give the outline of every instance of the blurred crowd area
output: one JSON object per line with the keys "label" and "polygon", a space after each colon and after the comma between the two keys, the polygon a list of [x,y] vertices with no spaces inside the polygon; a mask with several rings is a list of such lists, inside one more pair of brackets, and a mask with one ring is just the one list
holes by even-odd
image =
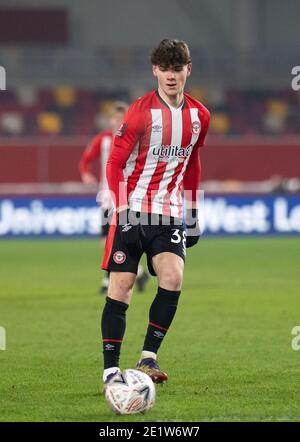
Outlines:
{"label": "blurred crowd area", "polygon": [[[128,90],[117,90],[113,91],[76,89],[68,86],[61,86],[50,89],[38,89],[28,86],[5,91],[1,96],[0,107],[0,136],[34,136],[38,135],[79,136],[91,135],[100,130],[107,129],[110,115],[115,100],[133,101]],[[274,135],[291,135],[300,133],[300,121],[299,117],[300,99],[300,94],[290,89],[282,90],[252,90],[217,87],[204,89],[194,84],[188,89],[188,93],[200,100],[212,113],[210,133],[217,136]]]}

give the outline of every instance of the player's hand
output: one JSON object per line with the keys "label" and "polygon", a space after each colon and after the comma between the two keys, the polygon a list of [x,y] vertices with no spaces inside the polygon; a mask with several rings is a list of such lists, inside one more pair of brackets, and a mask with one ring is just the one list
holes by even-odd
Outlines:
{"label": "player's hand", "polygon": [[139,219],[136,213],[128,208],[119,212],[118,222],[118,226],[122,240],[126,245],[141,248],[140,229]]}
{"label": "player's hand", "polygon": [[98,182],[96,178],[92,173],[88,172],[84,173],[83,173],[81,178],[82,178],[83,183],[88,184],[97,184]]}
{"label": "player's hand", "polygon": [[196,209],[187,209],[186,212],[185,225],[186,223],[186,247],[188,248],[193,246],[196,245],[200,238],[201,234],[201,232],[198,219],[198,210]]}

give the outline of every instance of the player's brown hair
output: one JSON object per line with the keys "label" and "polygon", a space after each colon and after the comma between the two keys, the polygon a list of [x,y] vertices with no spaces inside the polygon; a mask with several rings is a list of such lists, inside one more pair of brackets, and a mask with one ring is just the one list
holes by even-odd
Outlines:
{"label": "player's brown hair", "polygon": [[191,62],[190,52],[188,46],[184,41],[173,39],[163,39],[159,44],[157,48],[153,49],[151,56],[151,64],[166,67],[178,65],[185,65]]}

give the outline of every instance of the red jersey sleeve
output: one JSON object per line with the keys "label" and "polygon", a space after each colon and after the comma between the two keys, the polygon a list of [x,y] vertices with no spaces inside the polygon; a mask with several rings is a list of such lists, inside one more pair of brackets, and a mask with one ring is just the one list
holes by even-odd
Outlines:
{"label": "red jersey sleeve", "polygon": [[132,151],[136,143],[142,134],[144,129],[144,123],[143,112],[138,99],[136,102],[131,105],[125,115],[124,120],[122,124],[118,130],[115,135],[114,143],[113,147],[119,147],[126,150]]}
{"label": "red jersey sleeve", "polygon": [[200,147],[204,145],[209,126],[210,120],[210,113],[203,105],[203,109],[199,109],[198,113],[200,114],[199,116],[201,123],[201,130],[198,141],[197,140],[196,146],[198,146]]}
{"label": "red jersey sleeve", "polygon": [[83,153],[81,157],[79,166],[80,170],[80,173],[83,174],[91,171],[91,163],[97,159],[99,158],[100,160],[101,150],[101,144],[102,134],[100,133],[95,136],[87,146]]}
{"label": "red jersey sleeve", "polygon": [[108,184],[116,209],[118,209],[128,205],[127,191],[124,176],[123,170],[130,155],[134,147],[144,131],[143,114],[140,108],[139,99],[136,102],[131,105],[126,114],[122,124],[116,133],[107,163],[106,174]]}

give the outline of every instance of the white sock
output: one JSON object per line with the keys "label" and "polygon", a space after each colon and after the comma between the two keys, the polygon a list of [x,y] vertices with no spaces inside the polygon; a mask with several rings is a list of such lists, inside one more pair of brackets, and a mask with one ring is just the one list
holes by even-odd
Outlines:
{"label": "white sock", "polygon": [[105,382],[108,376],[113,373],[117,371],[120,372],[121,372],[120,368],[118,367],[110,367],[112,368],[105,369],[103,373],[103,382]]}
{"label": "white sock", "polygon": [[108,288],[109,282],[109,278],[105,276],[104,278],[103,276],[102,283],[102,287]]}
{"label": "white sock", "polygon": [[143,268],[139,263],[138,267],[137,278],[140,278],[144,272],[144,269]]}
{"label": "white sock", "polygon": [[157,357],[156,353],[148,351],[142,351],[141,358],[140,360],[147,358],[151,358],[156,360],[157,358]]}

